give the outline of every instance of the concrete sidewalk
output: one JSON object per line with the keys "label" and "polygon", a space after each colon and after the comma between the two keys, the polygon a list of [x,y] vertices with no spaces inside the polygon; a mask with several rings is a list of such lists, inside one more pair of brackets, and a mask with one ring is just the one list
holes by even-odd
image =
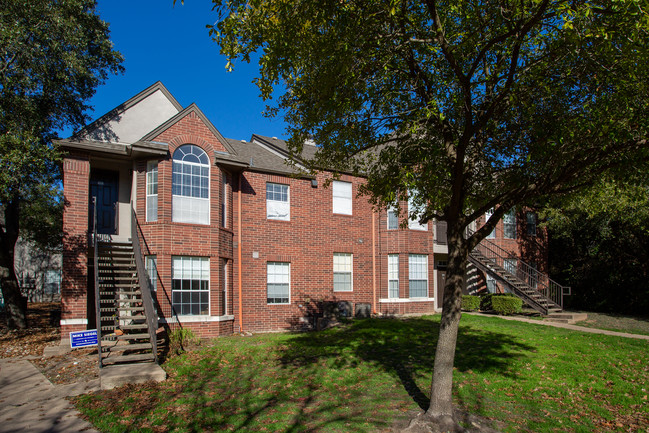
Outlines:
{"label": "concrete sidewalk", "polygon": [[512,316],[502,316],[490,314],[486,314],[477,312],[464,312],[461,314],[466,314],[503,319],[508,320],[518,321],[540,325],[549,326],[583,332],[588,333],[608,335],[649,341],[649,335],[632,334],[628,333],[591,328],[569,324],[530,319],[522,317]]}
{"label": "concrete sidewalk", "polygon": [[99,379],[90,382],[55,386],[35,367],[28,360],[20,359],[0,359],[0,433],[35,432],[47,432],[51,433],[68,432],[78,432],[99,433],[91,424],[79,418],[79,412],[64,398],[93,391],[99,389]]}

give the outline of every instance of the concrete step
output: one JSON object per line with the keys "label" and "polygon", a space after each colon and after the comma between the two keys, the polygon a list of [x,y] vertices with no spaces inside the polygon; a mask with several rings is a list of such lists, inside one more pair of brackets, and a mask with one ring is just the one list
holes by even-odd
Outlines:
{"label": "concrete step", "polygon": [[573,324],[579,321],[587,320],[587,313],[558,312],[551,312],[543,319],[546,321],[558,323],[564,323]]}
{"label": "concrete step", "polygon": [[145,363],[121,365],[110,365],[100,369],[100,385],[101,389],[111,389],[129,383],[141,383],[152,380],[158,382],[166,380],[166,372],[158,365],[149,361],[149,363]]}

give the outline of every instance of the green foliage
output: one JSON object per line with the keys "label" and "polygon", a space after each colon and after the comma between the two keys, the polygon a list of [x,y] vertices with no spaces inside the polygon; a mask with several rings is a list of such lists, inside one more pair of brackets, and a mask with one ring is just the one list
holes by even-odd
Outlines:
{"label": "green foliage", "polygon": [[468,295],[462,295],[462,302],[461,306],[462,310],[467,311],[475,311],[479,309],[481,300],[482,299],[478,296]]}
{"label": "green foliage", "polygon": [[521,312],[522,304],[522,300],[514,296],[495,296],[491,298],[491,304],[492,308],[496,313],[504,315],[509,315]]}
{"label": "green foliage", "polygon": [[491,293],[480,296],[480,310],[487,311],[493,311],[494,308],[492,300],[494,297],[509,297],[519,299],[517,296],[511,293]]}
{"label": "green foliage", "polygon": [[501,204],[504,208],[577,186],[613,166],[622,166],[647,155],[649,71],[637,66],[649,62],[648,10],[635,0],[588,2],[547,1],[518,3],[461,1],[423,2],[398,1],[316,2],[305,0],[263,0],[251,5],[245,0],[213,0],[221,17],[211,33],[229,59],[226,68],[233,68],[235,59],[250,61],[252,53],[259,53],[260,77],[256,80],[263,97],[274,101],[269,114],[285,113],[292,137],[291,143],[298,154],[306,137],[321,145],[313,166],[366,173],[369,181],[364,190],[379,206],[393,203],[396,197],[404,199],[408,191],[416,191],[417,217],[426,220],[436,217],[459,225],[458,232],[494,205]]}
{"label": "green foliage", "polygon": [[649,309],[649,196],[646,184],[646,173],[639,172],[640,182],[630,177],[623,181],[610,179],[597,184],[585,192],[551,203],[545,210],[550,237],[550,266],[553,277],[571,287],[573,295],[566,298],[570,308],[647,316]]}
{"label": "green foliage", "polygon": [[169,349],[169,353],[173,354],[178,355],[184,352],[188,346],[196,345],[200,344],[200,340],[191,329],[183,328],[176,328],[168,334]]}
{"label": "green foliage", "polygon": [[26,327],[25,312],[19,305],[19,288],[13,268],[13,250],[19,236],[49,248],[58,245],[61,237],[61,211],[64,204],[60,195],[60,155],[52,143],[56,130],[68,126],[78,128],[87,121],[88,100],[109,74],[121,72],[122,56],[114,50],[109,37],[108,24],[102,21],[96,13],[94,0],[72,0],[60,1],[44,0],[22,1],[0,0],[0,168],[0,272],[3,295],[9,311],[8,322],[10,327]]}

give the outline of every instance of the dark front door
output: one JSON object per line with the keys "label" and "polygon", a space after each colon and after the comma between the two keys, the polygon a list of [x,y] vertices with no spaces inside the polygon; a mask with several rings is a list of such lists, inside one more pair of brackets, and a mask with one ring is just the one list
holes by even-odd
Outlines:
{"label": "dark front door", "polygon": [[90,185],[90,227],[92,227],[93,210],[92,203],[92,197],[96,197],[97,209],[97,232],[100,234],[116,234],[117,222],[117,208],[119,177],[119,173],[114,171],[100,170],[94,170],[91,172]]}
{"label": "dark front door", "polygon": [[444,262],[442,266],[437,265],[437,291],[436,295],[437,299],[437,308],[442,308],[444,296],[444,292],[446,281],[446,263]]}

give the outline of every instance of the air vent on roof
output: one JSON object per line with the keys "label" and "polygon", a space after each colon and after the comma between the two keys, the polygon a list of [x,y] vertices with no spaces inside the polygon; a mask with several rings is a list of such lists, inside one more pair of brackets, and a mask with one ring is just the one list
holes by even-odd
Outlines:
{"label": "air vent on roof", "polygon": [[275,136],[271,137],[275,140],[277,140],[277,137]]}
{"label": "air vent on roof", "polygon": [[246,143],[246,140],[242,140],[244,139],[240,140],[242,143]]}
{"label": "air vent on roof", "polygon": [[312,139],[307,139],[306,141],[305,139],[305,144],[313,146],[317,145],[316,144]]}

